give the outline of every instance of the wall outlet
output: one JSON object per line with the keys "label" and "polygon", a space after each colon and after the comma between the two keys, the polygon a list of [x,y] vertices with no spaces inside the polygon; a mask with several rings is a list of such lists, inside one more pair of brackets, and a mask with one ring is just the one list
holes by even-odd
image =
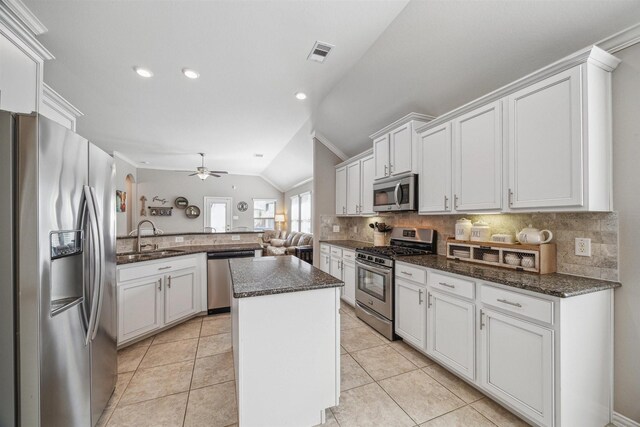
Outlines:
{"label": "wall outlet", "polygon": [[591,257],[591,239],[587,238],[575,238],[575,255],[578,256]]}
{"label": "wall outlet", "polygon": [[352,230],[354,234],[357,234],[358,232],[358,228],[357,226],[353,226],[353,230]]}
{"label": "wall outlet", "polygon": [[333,232],[336,233],[340,232],[340,226],[338,225],[333,225]]}
{"label": "wall outlet", "polygon": [[239,216],[235,215],[231,218],[234,220],[238,220],[239,218]]}
{"label": "wall outlet", "polygon": [[175,242],[178,243],[184,242],[184,237],[182,236],[176,236],[175,238]]}
{"label": "wall outlet", "polygon": [[240,235],[232,235],[231,238],[232,241],[239,241],[240,239]]}

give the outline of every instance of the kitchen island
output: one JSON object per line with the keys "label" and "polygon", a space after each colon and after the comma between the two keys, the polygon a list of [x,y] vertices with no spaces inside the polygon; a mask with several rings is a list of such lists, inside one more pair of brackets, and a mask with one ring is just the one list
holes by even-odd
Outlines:
{"label": "kitchen island", "polygon": [[293,256],[230,259],[233,296],[232,303],[232,334],[239,423],[242,427],[261,426],[313,426],[324,422],[325,409],[338,405],[340,389],[340,290],[344,283]]}

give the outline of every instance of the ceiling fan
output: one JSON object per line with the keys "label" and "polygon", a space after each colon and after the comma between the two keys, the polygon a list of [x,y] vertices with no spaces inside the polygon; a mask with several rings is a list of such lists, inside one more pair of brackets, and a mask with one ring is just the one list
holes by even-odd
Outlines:
{"label": "ceiling fan", "polygon": [[197,176],[203,181],[210,176],[219,177],[223,174],[228,174],[228,171],[211,171],[204,166],[204,161],[205,153],[197,153],[202,157],[202,162],[201,166],[197,167],[194,173],[193,173],[188,176]]}

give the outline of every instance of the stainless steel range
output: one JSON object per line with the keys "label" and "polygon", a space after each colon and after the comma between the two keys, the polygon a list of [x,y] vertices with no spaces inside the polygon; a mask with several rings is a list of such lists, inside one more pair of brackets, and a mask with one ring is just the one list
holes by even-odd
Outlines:
{"label": "stainless steel range", "polygon": [[396,257],[417,255],[434,254],[436,250],[436,231],[432,229],[418,228],[395,228],[392,232],[390,246],[373,247],[356,249],[356,267],[357,271],[356,288],[356,315],[390,340],[395,339],[394,324],[394,262]]}

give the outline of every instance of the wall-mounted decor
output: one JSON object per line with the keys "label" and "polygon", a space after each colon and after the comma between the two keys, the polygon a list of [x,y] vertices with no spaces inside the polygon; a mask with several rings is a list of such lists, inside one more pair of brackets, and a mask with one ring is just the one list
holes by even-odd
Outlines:
{"label": "wall-mounted decor", "polygon": [[190,205],[192,206],[188,206],[185,210],[185,213],[188,218],[193,219],[198,218],[200,215],[200,208],[194,205]]}
{"label": "wall-mounted decor", "polygon": [[152,200],[152,201],[157,202],[155,201],[160,202],[163,204],[163,205],[167,203],[167,201],[166,199],[162,199],[158,197],[160,196],[154,196]]}
{"label": "wall-mounted decor", "polygon": [[126,192],[120,190],[116,190],[116,212],[121,213],[126,212]]}
{"label": "wall-mounted decor", "polygon": [[141,207],[140,216],[147,216],[145,204],[147,200],[147,199],[144,195],[140,197]]}
{"label": "wall-mounted decor", "polygon": [[248,207],[248,206],[247,202],[241,201],[237,204],[237,207],[238,211],[243,212],[247,211]]}
{"label": "wall-mounted decor", "polygon": [[174,202],[175,206],[180,209],[184,209],[188,206],[189,206],[188,200],[184,197],[177,197]]}
{"label": "wall-mounted decor", "polygon": [[150,216],[171,216],[173,207],[149,207],[149,212]]}

